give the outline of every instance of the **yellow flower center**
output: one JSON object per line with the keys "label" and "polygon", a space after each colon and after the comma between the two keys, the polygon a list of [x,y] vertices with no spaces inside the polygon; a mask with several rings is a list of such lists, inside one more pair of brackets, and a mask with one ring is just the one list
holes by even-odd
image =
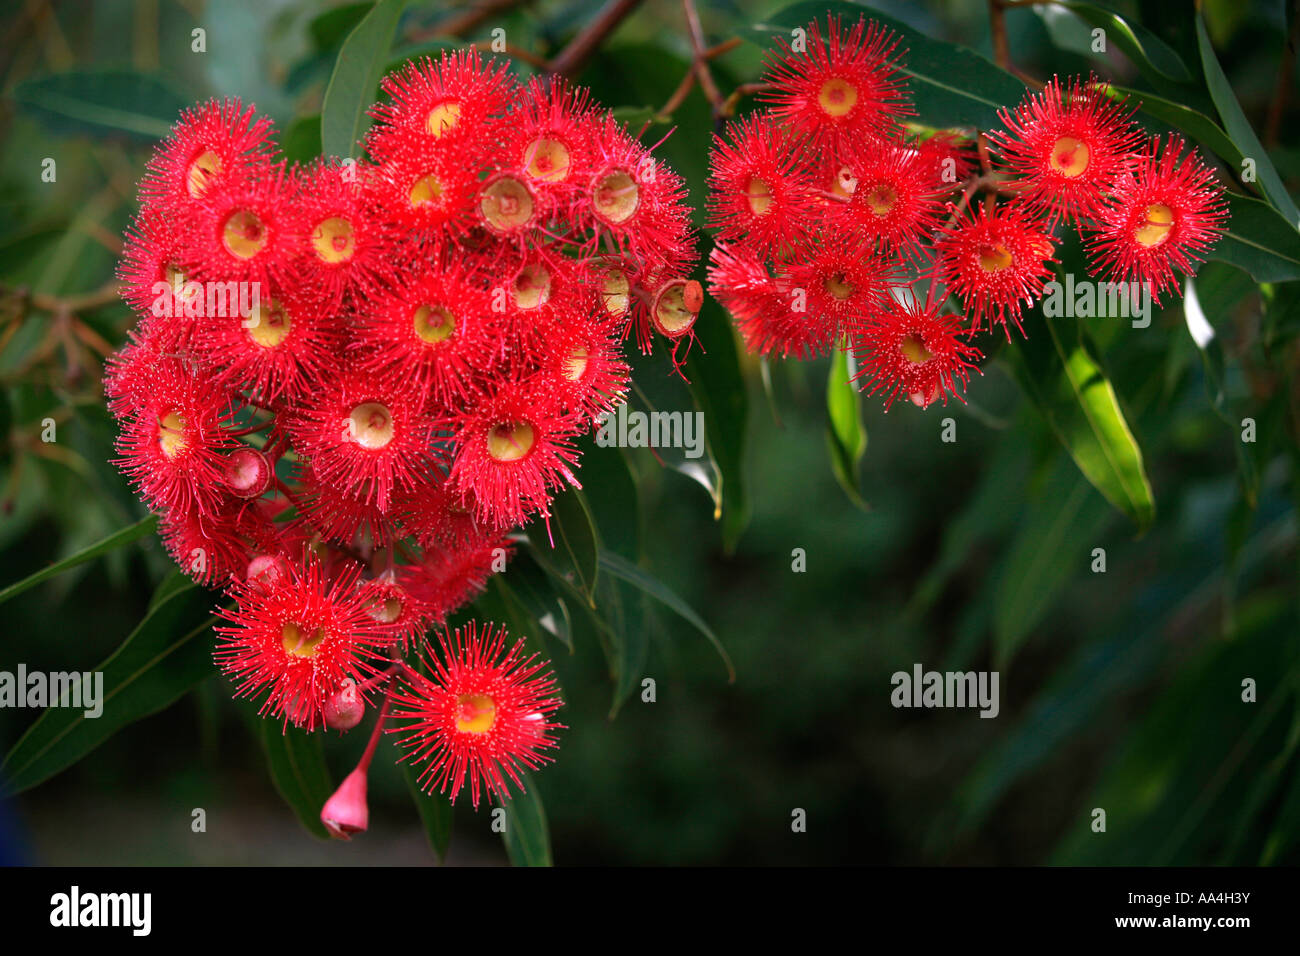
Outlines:
{"label": "yellow flower center", "polygon": [[208,149],[195,158],[188,167],[186,181],[186,187],[189,194],[192,198],[200,198],[209,187],[222,168],[221,158],[214,152]]}
{"label": "yellow flower center", "polygon": [[487,450],[490,457],[499,462],[513,462],[524,458],[530,453],[535,443],[535,435],[533,427],[528,422],[514,422],[495,425],[487,434]]}
{"label": "yellow flower center", "polygon": [[757,177],[753,177],[749,182],[746,192],[746,196],[750,210],[755,216],[762,216],[768,213],[774,203],[770,186],[764,181]]}
{"label": "yellow flower center", "polygon": [[987,272],[997,272],[1012,266],[1014,259],[1012,253],[1001,243],[982,246],[979,251],[978,260],[980,267]]}
{"label": "yellow flower center", "polygon": [[168,459],[172,459],[183,453],[189,447],[184,435],[185,421],[177,411],[173,410],[159,417],[158,438],[160,449]]}
{"label": "yellow flower center", "polygon": [[821,107],[829,116],[837,118],[845,116],[853,110],[858,100],[858,91],[852,84],[841,78],[832,78],[823,83],[818,95],[818,102]]}
{"label": "yellow flower center", "polygon": [[454,101],[446,101],[432,108],[426,118],[426,130],[428,134],[436,138],[442,136],[457,125],[462,111],[461,105]]}
{"label": "yellow flower center", "polygon": [[271,299],[257,307],[251,314],[247,331],[250,338],[254,343],[263,348],[273,348],[282,344],[290,334],[292,323],[290,316],[281,302]]}
{"label": "yellow flower center", "polygon": [[534,211],[534,202],[531,194],[523,184],[509,176],[500,178],[484,189],[480,199],[480,209],[487,223],[498,231],[505,232],[524,226],[532,220]]}
{"label": "yellow flower center", "polygon": [[319,628],[307,633],[306,629],[295,623],[290,622],[285,624],[282,629],[281,636],[282,646],[285,652],[292,657],[303,658],[311,658],[317,653],[325,635],[323,630]]}
{"label": "yellow flower center", "polygon": [[920,336],[913,333],[904,336],[900,343],[900,351],[906,360],[915,365],[923,365],[935,356],[926,348]]}
{"label": "yellow flower center", "polygon": [[633,216],[639,204],[639,187],[630,174],[622,170],[614,170],[602,176],[595,186],[593,192],[593,202],[596,213],[607,222],[617,224],[624,222]]}
{"label": "yellow flower center", "polygon": [[353,228],[348,220],[338,217],[330,217],[319,223],[313,233],[311,241],[317,256],[323,261],[330,264],[337,264],[350,260],[355,252]]}
{"label": "yellow flower center", "polygon": [[1065,178],[1075,178],[1081,175],[1087,170],[1090,159],[1090,150],[1086,143],[1079,139],[1071,136],[1062,136],[1054,143],[1049,159],[1050,167]]}
{"label": "yellow flower center", "polygon": [[461,733],[482,734],[489,732],[495,724],[496,708],[493,699],[485,694],[466,694],[458,696],[456,703],[456,730]]}
{"label": "yellow flower center", "polygon": [[565,180],[568,176],[572,165],[570,151],[564,143],[556,139],[540,138],[529,145],[525,152],[525,169],[532,178],[548,182],[559,182]]}
{"label": "yellow flower center", "polygon": [[347,437],[361,447],[373,450],[382,449],[392,441],[394,433],[394,422],[390,411],[382,404],[375,402],[368,402],[359,405],[354,408],[346,421]]}
{"label": "yellow flower center", "polygon": [[1147,248],[1153,248],[1166,241],[1173,227],[1174,218],[1173,211],[1168,205],[1156,203],[1147,207],[1144,218],[1144,222],[1133,230],[1133,237],[1136,242]]}
{"label": "yellow flower center", "polygon": [[414,182],[409,193],[409,200],[412,207],[419,207],[425,205],[436,205],[442,202],[443,189],[442,184],[435,174],[429,173]]}
{"label": "yellow flower center", "polygon": [[263,249],[267,241],[266,231],[261,221],[255,213],[249,210],[240,210],[230,215],[224,224],[222,236],[224,246],[230,254],[242,259],[251,259]]}
{"label": "yellow flower center", "polygon": [[446,340],[453,334],[456,324],[453,314],[446,308],[439,306],[420,305],[414,312],[413,327],[416,334],[422,341],[431,344],[437,344]]}

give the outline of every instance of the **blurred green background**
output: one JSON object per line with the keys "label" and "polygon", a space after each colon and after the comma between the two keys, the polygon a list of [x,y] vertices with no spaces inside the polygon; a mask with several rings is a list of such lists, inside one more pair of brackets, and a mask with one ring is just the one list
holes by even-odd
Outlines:
{"label": "blurred green background", "polygon": [[[860,481],[869,509],[856,508],[834,478],[826,451],[826,362],[760,364],[735,352],[716,310],[700,321],[707,354],[693,354],[692,369],[741,370],[717,445],[737,455],[750,522],[728,543],[707,489],[644,450],[629,453],[640,494],[609,506],[638,512],[647,567],[708,620],[735,661],[735,682],[702,637],[662,607],[647,619],[644,675],[658,682],[653,704],[634,693],[612,721],[610,670],[593,639],[579,632],[575,654],[550,643],[567,702],[558,760],[539,775],[557,864],[781,864],[1294,863],[1300,859],[1300,634],[1297,545],[1296,344],[1300,315],[1287,284],[1262,289],[1235,267],[1211,262],[1196,289],[1225,352],[1221,382],[1201,359],[1175,300],[1144,330],[1114,327],[1104,336],[1106,364],[1144,454],[1157,502],[1156,525],[1143,537],[1088,484],[997,359],[969,386],[970,406],[862,408],[869,439]],[[325,85],[344,37],[368,4],[123,0],[41,3],[10,3],[0,22],[0,586],[144,515],[109,460],[115,427],[100,403],[97,348],[120,343],[131,319],[124,305],[103,296],[145,158],[184,104],[234,94],[273,117],[288,152],[310,153]],[[347,845],[311,838],[274,791],[244,703],[215,675],[174,705],[120,732],[76,765],[9,802],[28,860],[46,863],[425,863],[431,860],[402,777],[381,754],[372,772],[371,831]],[[87,669],[108,655],[141,617],[169,562],[148,538],[0,606],[0,668]],[[1282,2],[1205,3],[1214,46],[1242,105],[1288,185],[1300,179],[1294,71],[1282,62],[1291,19]],[[636,123],[667,101],[689,66],[691,43],[678,2],[647,0],[620,25],[578,77]],[[409,4],[392,60],[504,29],[511,47],[548,59],[596,15],[597,3],[542,0],[505,5],[467,27],[446,4]],[[1006,12],[1015,65],[1036,77],[1093,70],[1125,86],[1144,84],[1123,53],[1077,54],[1080,25],[1058,8]],[[999,669],[1002,713],[992,721],[963,710],[894,710],[889,675],[919,662],[930,669]],[[992,55],[987,5],[974,2],[881,3],[876,7],[927,33]],[[698,87],[676,113],[664,154],[690,180],[692,205],[701,206],[712,116]],[[486,811],[457,807],[450,863],[504,863]],[[1115,4],[1193,61],[1190,3]],[[743,33],[782,3],[701,3],[709,43]],[[660,408],[691,407],[662,353],[637,363],[636,381]],[[762,48],[748,41],[712,62],[723,92],[759,77]],[[358,733],[326,745],[336,781],[352,766],[365,741]],[[8,750],[36,715],[0,709],[0,747]],[[1242,446],[1236,421],[1256,419],[1260,441]],[[60,423],[55,446],[38,441],[47,414]],[[191,833],[191,809],[206,809],[207,833]],[[1107,833],[1090,831],[1093,807],[1107,810]],[[57,159],[57,183],[41,181],[43,158]],[[1258,702],[1240,700],[1245,677],[1258,681]],[[791,832],[794,809],[807,810],[807,833]],[[943,418],[955,419],[957,442],[940,441]],[[1106,573],[1091,572],[1094,548],[1106,549]],[[193,29],[206,30],[206,53],[191,52]],[[806,549],[807,572],[792,571],[794,548]],[[1253,501],[1239,472],[1258,474]]]}

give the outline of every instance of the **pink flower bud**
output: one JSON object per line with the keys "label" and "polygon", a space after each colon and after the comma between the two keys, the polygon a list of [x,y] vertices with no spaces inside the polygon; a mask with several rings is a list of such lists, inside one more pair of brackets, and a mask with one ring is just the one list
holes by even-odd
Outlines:
{"label": "pink flower bud", "polygon": [[367,782],[366,768],[359,767],[348,775],[340,786],[324,805],[321,812],[321,820],[332,838],[350,840],[352,834],[364,832],[368,827]]}
{"label": "pink flower bud", "polygon": [[358,691],[355,682],[350,679],[345,679],[337,691],[328,697],[323,705],[322,712],[326,726],[332,729],[343,731],[351,730],[361,721],[365,711],[365,702]]}

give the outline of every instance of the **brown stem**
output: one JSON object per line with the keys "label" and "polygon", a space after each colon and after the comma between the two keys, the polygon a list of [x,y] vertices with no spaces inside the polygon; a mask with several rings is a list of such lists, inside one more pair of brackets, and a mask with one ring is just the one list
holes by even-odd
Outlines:
{"label": "brown stem", "polygon": [[694,69],[702,90],[712,106],[715,117],[723,116],[724,98],[709,70],[706,44],[700,19],[694,0],[683,0],[683,7],[689,30],[694,54]]}
{"label": "brown stem", "polygon": [[550,63],[548,68],[550,72],[569,77],[575,76],[595,52],[608,35],[641,4],[644,0],[609,0],[596,16]]}
{"label": "brown stem", "polygon": [[992,41],[996,63],[1004,69],[1011,69],[1011,59],[1004,15],[1006,7],[1005,0],[988,0]]}

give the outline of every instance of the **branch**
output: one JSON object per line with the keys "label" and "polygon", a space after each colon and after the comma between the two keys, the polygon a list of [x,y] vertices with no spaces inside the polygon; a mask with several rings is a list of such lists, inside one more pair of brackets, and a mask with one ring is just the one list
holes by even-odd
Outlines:
{"label": "branch", "polygon": [[607,37],[617,28],[619,24],[639,6],[643,0],[609,0],[588,26],[572,39],[569,43],[548,65],[549,72],[572,78],[578,73]]}

